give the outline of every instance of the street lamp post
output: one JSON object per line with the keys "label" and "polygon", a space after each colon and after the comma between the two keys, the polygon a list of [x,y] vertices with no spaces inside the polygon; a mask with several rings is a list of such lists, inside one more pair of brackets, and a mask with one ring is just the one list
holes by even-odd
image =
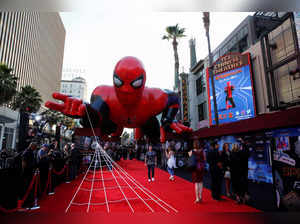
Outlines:
{"label": "street lamp post", "polygon": [[[214,113],[216,124],[217,125],[219,125],[218,113],[217,108],[216,98],[215,89],[214,80],[212,70],[212,58],[210,42],[209,29],[210,21],[209,16],[209,12],[203,12],[203,17],[204,27],[205,27],[208,44],[209,58],[209,65],[208,69],[210,80],[211,78],[212,90],[214,106]],[[209,98],[208,100],[210,100]]]}

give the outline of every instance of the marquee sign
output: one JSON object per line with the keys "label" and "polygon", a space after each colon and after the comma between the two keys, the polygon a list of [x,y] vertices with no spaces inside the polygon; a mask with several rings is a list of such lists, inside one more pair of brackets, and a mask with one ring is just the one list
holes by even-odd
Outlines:
{"label": "marquee sign", "polygon": [[185,75],[180,76],[182,77],[182,96],[183,112],[183,122],[187,122],[189,121],[188,112],[188,92],[187,87],[188,89],[187,84],[187,76]]}

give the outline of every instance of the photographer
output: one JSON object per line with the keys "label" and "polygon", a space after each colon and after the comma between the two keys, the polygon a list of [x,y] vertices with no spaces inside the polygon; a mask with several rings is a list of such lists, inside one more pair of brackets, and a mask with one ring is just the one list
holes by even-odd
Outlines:
{"label": "photographer", "polygon": [[[35,152],[37,145],[35,142],[31,142],[26,150],[22,153],[21,157],[22,169],[22,177],[23,183],[21,191],[21,197],[25,196],[26,190],[29,186],[33,176],[33,172],[36,167]],[[28,207],[33,207],[34,199],[33,193],[30,193],[26,201],[25,201],[23,206]]]}
{"label": "photographer", "polygon": [[70,165],[70,179],[73,180],[77,177],[78,173],[78,164],[80,164],[80,153],[78,148],[76,148],[74,143],[72,143],[71,146],[71,153],[69,165]]}
{"label": "photographer", "polygon": [[3,148],[0,152],[0,162],[1,160],[0,166],[0,170],[2,167],[2,169],[6,168],[6,160],[8,157],[8,150],[7,152],[6,148]]}
{"label": "photographer", "polygon": [[49,166],[50,162],[49,159],[49,155],[51,155],[51,153],[49,149],[49,145],[47,144],[43,144],[41,149],[38,152],[37,157],[37,161],[38,167],[40,171],[40,180],[41,188],[42,192],[43,192],[46,186],[46,185],[48,178]]}
{"label": "photographer", "polygon": [[[64,164],[63,153],[59,148],[59,144],[58,141],[54,140],[50,146],[50,162],[53,164],[51,164],[54,170],[59,171],[63,169],[64,168]],[[53,175],[53,179],[52,177],[53,183],[52,185],[53,187],[57,185],[61,182],[63,181],[63,176]]]}

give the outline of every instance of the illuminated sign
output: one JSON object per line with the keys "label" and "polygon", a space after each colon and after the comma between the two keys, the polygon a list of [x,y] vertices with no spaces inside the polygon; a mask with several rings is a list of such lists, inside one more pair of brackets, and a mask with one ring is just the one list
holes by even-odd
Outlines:
{"label": "illuminated sign", "polygon": [[[217,112],[219,120],[219,124],[233,122],[254,117],[256,113],[255,108],[253,92],[252,75],[251,71],[250,54],[233,54],[233,53],[219,58],[212,66],[212,72],[214,81],[216,96]],[[209,117],[211,126],[215,124],[214,106],[211,81],[207,68],[207,82],[208,86],[207,91],[208,91]]]}
{"label": "illuminated sign", "polygon": [[183,108],[182,106],[183,110],[183,122],[187,122],[189,121],[188,114],[188,99],[187,80],[187,76],[185,75],[180,76],[182,77],[182,102]]}

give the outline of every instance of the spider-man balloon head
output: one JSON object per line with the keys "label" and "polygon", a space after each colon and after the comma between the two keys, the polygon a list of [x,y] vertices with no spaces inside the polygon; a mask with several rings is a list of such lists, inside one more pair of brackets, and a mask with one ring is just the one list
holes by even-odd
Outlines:
{"label": "spider-man balloon head", "polygon": [[127,105],[132,105],[138,102],[142,95],[145,85],[146,78],[146,74],[145,70],[141,61],[134,57],[128,56],[121,59],[116,65],[114,70],[113,79],[114,87],[118,98],[121,103]]}

